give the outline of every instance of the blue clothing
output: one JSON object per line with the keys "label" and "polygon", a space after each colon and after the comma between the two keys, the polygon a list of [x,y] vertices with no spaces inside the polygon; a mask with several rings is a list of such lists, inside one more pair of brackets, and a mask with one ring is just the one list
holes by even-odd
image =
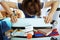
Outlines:
{"label": "blue clothing", "polygon": [[10,18],[6,18],[2,21],[5,21],[7,24],[10,29],[12,25],[12,24],[10,20]]}
{"label": "blue clothing", "polygon": [[6,18],[2,20],[0,20],[0,40],[9,40],[7,36],[5,36],[5,32],[11,29],[11,23],[9,19],[10,18]]}
{"label": "blue clothing", "polygon": [[4,33],[9,30],[10,30],[10,28],[6,22],[4,21],[2,21],[1,24],[2,29],[2,33]]}
{"label": "blue clothing", "polygon": [[[30,16],[26,13],[22,7],[21,3],[18,3],[18,8],[24,12],[25,16],[25,18],[35,18],[35,16]],[[45,3],[41,3],[41,8],[43,8],[43,4]]]}

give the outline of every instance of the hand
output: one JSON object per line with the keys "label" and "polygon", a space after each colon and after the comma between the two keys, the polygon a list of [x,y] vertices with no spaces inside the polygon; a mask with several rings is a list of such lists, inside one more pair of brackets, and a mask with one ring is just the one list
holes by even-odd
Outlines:
{"label": "hand", "polygon": [[16,10],[15,10],[17,18],[20,18],[21,17],[21,13],[19,9],[18,9]]}
{"label": "hand", "polygon": [[[11,20],[13,23],[17,21],[17,18],[25,18],[25,16],[23,12],[24,11],[22,11],[18,9],[16,10],[15,11],[16,15],[15,16],[11,16]],[[13,15],[13,14],[12,13],[12,15]]]}
{"label": "hand", "polygon": [[12,13],[11,20],[13,23],[16,23],[17,19],[18,18],[22,17],[20,15],[20,11],[18,10],[13,10],[15,11],[15,15],[14,17]]}
{"label": "hand", "polygon": [[25,16],[22,10],[17,9],[16,11],[15,9],[15,11],[17,18],[25,18]]}
{"label": "hand", "polygon": [[45,23],[49,23],[52,22],[52,16],[48,15],[50,16],[44,16],[45,20]]}

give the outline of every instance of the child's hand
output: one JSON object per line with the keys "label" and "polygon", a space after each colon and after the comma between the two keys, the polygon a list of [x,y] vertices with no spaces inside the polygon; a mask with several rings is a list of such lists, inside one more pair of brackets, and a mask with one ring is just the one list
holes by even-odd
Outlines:
{"label": "child's hand", "polygon": [[14,17],[12,13],[11,20],[14,24],[15,22],[16,24],[17,18],[20,18],[20,15],[19,10],[15,10],[14,9],[15,13]]}
{"label": "child's hand", "polygon": [[15,11],[17,18],[21,18],[21,14],[20,10],[16,9],[18,10],[15,10]]}
{"label": "child's hand", "polygon": [[16,9],[18,10],[15,10],[17,18],[25,18],[25,16],[22,10]]}
{"label": "child's hand", "polygon": [[[11,16],[11,20],[14,24],[17,20],[17,18],[25,18],[25,16],[23,12],[24,11],[22,11],[18,9],[16,10],[15,11],[15,16]],[[13,14],[12,13],[12,15],[13,15]]]}
{"label": "child's hand", "polygon": [[52,22],[52,16],[44,16],[45,22],[45,23],[49,23]]}

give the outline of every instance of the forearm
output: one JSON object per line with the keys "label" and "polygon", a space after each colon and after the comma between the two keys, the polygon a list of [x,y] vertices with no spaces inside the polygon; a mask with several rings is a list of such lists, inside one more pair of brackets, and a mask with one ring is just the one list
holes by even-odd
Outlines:
{"label": "forearm", "polygon": [[0,3],[2,6],[6,11],[9,15],[13,14],[13,13],[10,8],[7,4],[6,2],[0,2]]}
{"label": "forearm", "polygon": [[53,15],[55,12],[58,6],[58,2],[56,1],[51,5],[51,9],[48,15],[54,16]]}
{"label": "forearm", "polygon": [[[18,3],[12,2],[6,2],[10,8],[16,8],[17,10],[17,7]],[[17,5],[16,6],[16,4],[17,4]]]}

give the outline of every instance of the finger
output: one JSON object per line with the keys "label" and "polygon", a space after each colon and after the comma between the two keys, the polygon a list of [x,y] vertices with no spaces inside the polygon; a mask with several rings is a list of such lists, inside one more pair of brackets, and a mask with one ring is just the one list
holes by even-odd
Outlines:
{"label": "finger", "polygon": [[14,15],[12,18],[13,23],[17,22],[16,21],[16,17]]}
{"label": "finger", "polygon": [[46,16],[45,21],[46,24],[48,20]]}
{"label": "finger", "polygon": [[20,16],[22,15],[18,14],[18,18],[20,18]]}
{"label": "finger", "polygon": [[15,15],[13,18],[13,22],[15,23]]}
{"label": "finger", "polygon": [[17,18],[16,16],[15,22],[17,22]]}
{"label": "finger", "polygon": [[50,21],[50,18],[47,18],[47,23],[51,22]]}
{"label": "finger", "polygon": [[13,16],[11,19],[11,23],[12,21],[14,24]]}
{"label": "finger", "polygon": [[20,13],[18,13],[17,16],[17,18],[20,18]]}
{"label": "finger", "polygon": [[17,16],[15,16],[14,19],[15,23],[17,20]]}

